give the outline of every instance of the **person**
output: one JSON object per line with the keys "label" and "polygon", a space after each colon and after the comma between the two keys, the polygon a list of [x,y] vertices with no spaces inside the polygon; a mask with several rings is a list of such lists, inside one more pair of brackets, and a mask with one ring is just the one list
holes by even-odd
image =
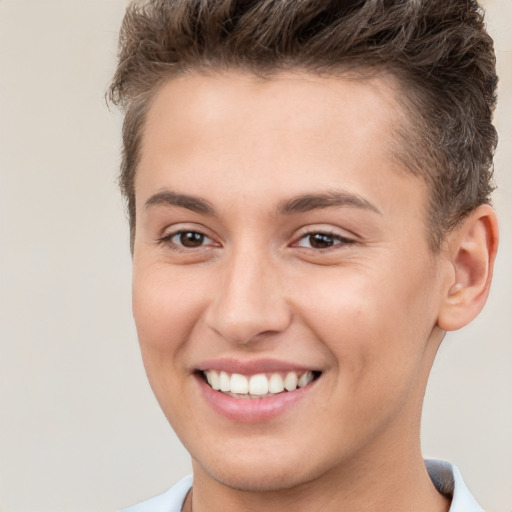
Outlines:
{"label": "person", "polygon": [[497,80],[492,40],[485,30],[482,9],[472,0],[144,0],[129,5],[121,28],[119,63],[110,88],[110,100],[125,110],[121,187],[128,204],[133,260],[133,311],[145,369],[159,405],[192,458],[193,473],[162,495],[125,510],[132,512],[281,511],[314,511],[481,512],[456,467],[444,461],[423,461],[420,446],[420,411],[430,370],[445,333],[465,326],[480,313],[488,294],[498,241],[497,219],[491,204],[493,154],[498,140],[492,122]]}

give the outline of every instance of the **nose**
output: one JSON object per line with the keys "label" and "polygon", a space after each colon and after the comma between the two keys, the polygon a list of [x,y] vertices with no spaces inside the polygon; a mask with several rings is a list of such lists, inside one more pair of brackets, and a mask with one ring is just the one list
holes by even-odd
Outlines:
{"label": "nose", "polygon": [[267,339],[278,333],[285,331],[292,321],[292,313],[291,308],[286,299],[279,275],[279,271],[276,265],[260,253],[256,255],[255,251],[245,250],[234,254],[223,262],[221,271],[220,285],[206,313],[206,321],[209,327],[215,331],[226,340],[232,344],[244,345],[253,343],[258,340]]}

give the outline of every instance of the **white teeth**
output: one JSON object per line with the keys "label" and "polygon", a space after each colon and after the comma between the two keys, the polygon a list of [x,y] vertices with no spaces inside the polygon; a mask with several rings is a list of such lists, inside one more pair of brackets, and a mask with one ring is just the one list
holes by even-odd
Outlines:
{"label": "white teeth", "polygon": [[249,384],[249,394],[259,396],[267,394],[269,391],[269,382],[267,378],[264,374],[253,375],[250,379]]}
{"label": "white teeth", "polygon": [[301,375],[301,376],[298,381],[298,387],[303,387],[312,382],[313,378],[313,373],[310,371],[308,371]]}
{"label": "white teeth", "polygon": [[240,374],[232,374],[230,382],[230,392],[238,394],[245,394],[249,393],[249,382],[246,376]]}
{"label": "white teeth", "polygon": [[207,381],[214,390],[219,390],[220,388],[220,380],[218,372],[214,370],[210,370],[212,371],[206,372]]}
{"label": "white teeth", "polygon": [[230,392],[230,378],[229,376],[226,372],[222,371],[220,373],[220,391],[225,392]]}
{"label": "white teeth", "polygon": [[250,396],[258,397],[269,396],[287,391],[293,391],[301,387],[306,386],[314,380],[314,376],[312,371],[307,371],[299,375],[295,372],[289,372],[285,374],[278,373],[266,374],[259,374],[248,376],[236,373],[230,374],[224,371],[208,370],[204,372],[204,374],[208,383],[214,390],[240,397],[250,398]]}
{"label": "white teeth", "polygon": [[275,373],[271,375],[268,388],[269,388],[269,392],[274,394],[283,392],[284,388],[283,379],[280,374]]}
{"label": "white teeth", "polygon": [[292,391],[296,389],[297,388],[298,380],[297,374],[294,372],[289,372],[286,376],[284,380],[284,388],[288,391]]}

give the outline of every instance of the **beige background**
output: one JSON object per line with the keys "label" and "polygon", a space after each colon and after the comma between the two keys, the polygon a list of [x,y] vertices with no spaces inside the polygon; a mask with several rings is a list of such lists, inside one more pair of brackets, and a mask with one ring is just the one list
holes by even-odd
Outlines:
{"label": "beige background", "polygon": [[[98,512],[114,510],[160,492],[190,470],[187,455],[168,427],[147,385],[139,355],[130,309],[130,263],[127,226],[115,181],[118,166],[120,115],[108,111],[102,98],[115,63],[117,32],[126,1],[122,0],[0,0],[0,512]],[[470,327],[447,337],[438,358],[426,399],[423,436],[425,456],[449,459],[458,465],[473,492],[489,512],[512,512],[512,181],[510,169],[512,158],[512,0],[487,0],[488,26],[496,41],[501,79],[499,108],[496,121],[502,140],[496,160],[498,188],[495,203],[501,219],[502,243],[492,295],[483,315]]]}

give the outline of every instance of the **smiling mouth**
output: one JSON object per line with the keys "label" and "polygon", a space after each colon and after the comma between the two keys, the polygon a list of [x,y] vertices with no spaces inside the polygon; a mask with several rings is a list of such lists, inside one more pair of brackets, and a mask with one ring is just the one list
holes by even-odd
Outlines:
{"label": "smiling mouth", "polygon": [[292,371],[284,372],[262,373],[251,375],[245,375],[237,373],[230,373],[225,371],[209,370],[199,372],[204,380],[212,389],[236,398],[254,399],[270,397],[284,393],[290,392],[308,385],[319,377],[322,372],[314,371],[306,371],[298,372]]}

